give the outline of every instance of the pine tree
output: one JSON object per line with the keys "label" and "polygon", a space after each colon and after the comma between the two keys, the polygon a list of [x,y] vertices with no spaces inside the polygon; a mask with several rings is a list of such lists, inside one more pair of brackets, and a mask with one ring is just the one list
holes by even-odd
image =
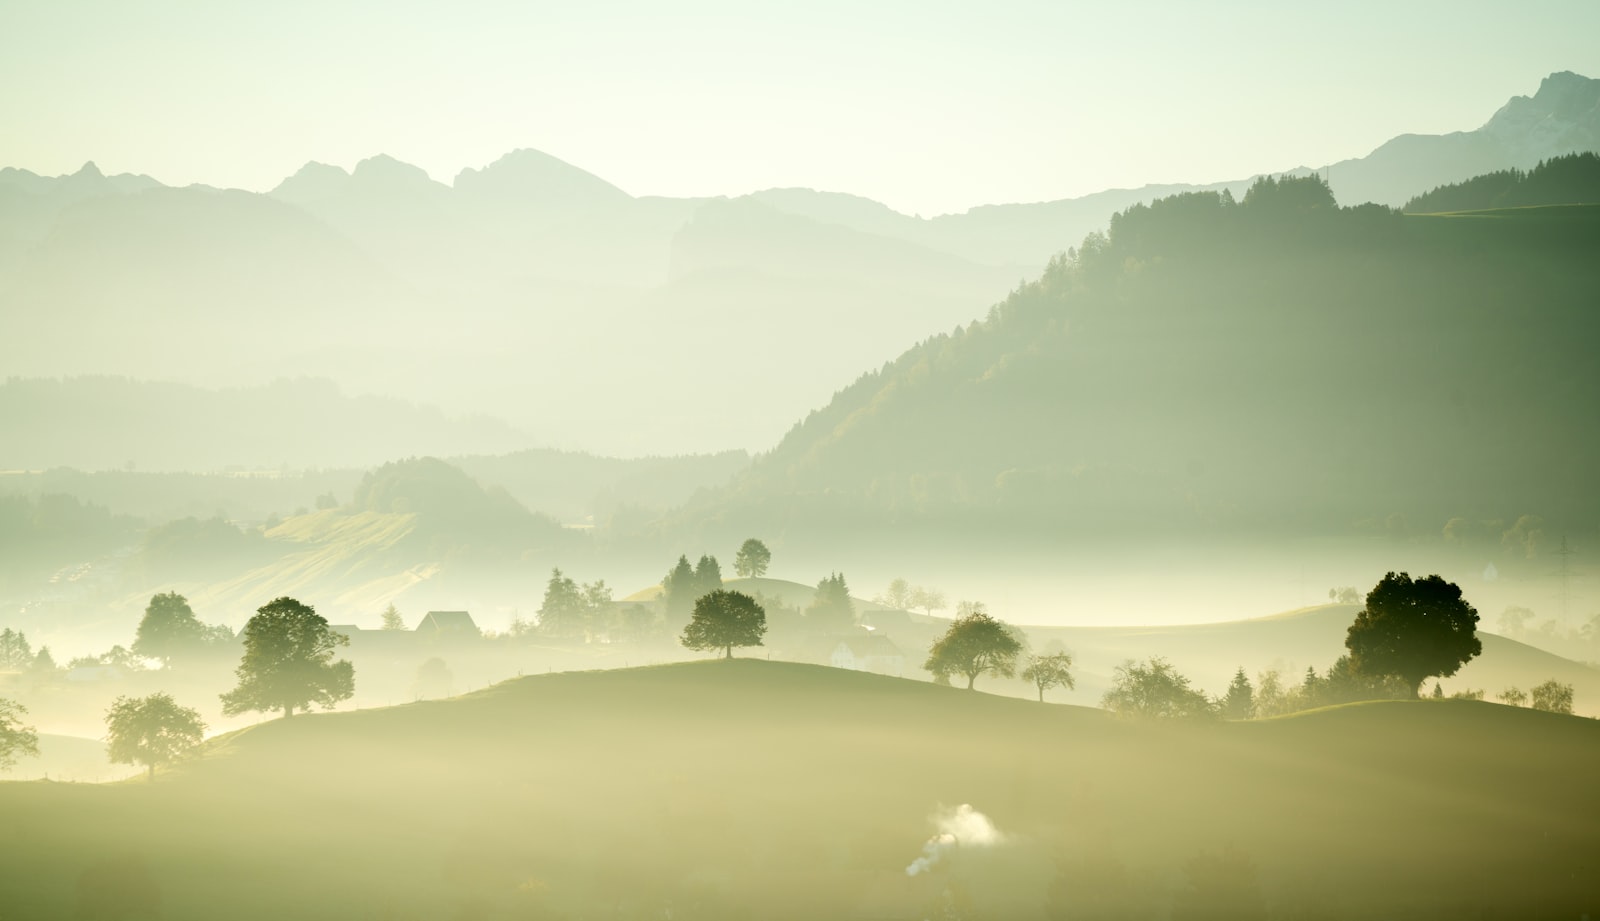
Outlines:
{"label": "pine tree", "polygon": [[1256,709],[1253,688],[1242,666],[1237,671],[1221,704],[1222,715],[1228,719],[1245,720],[1254,718]]}

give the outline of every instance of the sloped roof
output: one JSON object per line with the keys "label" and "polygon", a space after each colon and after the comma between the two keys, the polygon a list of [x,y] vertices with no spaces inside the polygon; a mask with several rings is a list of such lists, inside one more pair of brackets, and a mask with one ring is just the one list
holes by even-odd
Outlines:
{"label": "sloped roof", "polygon": [[888,636],[880,634],[871,635],[842,639],[839,645],[846,647],[856,658],[903,656],[903,652]]}
{"label": "sloped roof", "polygon": [[480,633],[479,629],[467,611],[429,611],[416,626],[416,632]]}

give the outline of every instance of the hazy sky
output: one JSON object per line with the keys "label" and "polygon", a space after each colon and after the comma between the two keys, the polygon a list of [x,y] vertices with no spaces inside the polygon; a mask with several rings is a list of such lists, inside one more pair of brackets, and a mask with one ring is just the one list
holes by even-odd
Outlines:
{"label": "hazy sky", "polygon": [[381,151],[419,165],[443,182],[517,147],[536,147],[605,177],[634,194],[735,194],[771,186],[805,186],[867,195],[909,212],[932,214],[989,202],[1045,200],[1149,182],[1211,181],[1359,156],[1395,134],[1476,128],[1512,94],[1531,94],[1552,70],[1600,75],[1600,1],[1530,0],[1514,3],[1359,0],[1320,4],[991,0],[975,2],[612,2],[230,2],[215,0],[0,0],[0,163],[58,175],[92,158],[107,172],[144,172],[172,185],[196,182],[265,190],[310,159],[347,166]]}

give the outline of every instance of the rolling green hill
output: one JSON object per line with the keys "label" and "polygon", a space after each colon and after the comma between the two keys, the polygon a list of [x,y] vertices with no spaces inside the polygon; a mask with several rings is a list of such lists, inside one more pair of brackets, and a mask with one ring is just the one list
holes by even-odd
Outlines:
{"label": "rolling green hill", "polygon": [[[229,918],[818,917],[920,918],[951,904],[967,915],[1036,919],[1095,908],[1159,919],[1184,895],[1186,862],[1237,848],[1273,917],[1316,908],[1318,917],[1573,917],[1596,908],[1600,834],[1589,819],[1600,803],[1589,769],[1600,754],[1600,725],[1586,720],[1460,701],[1363,704],[1259,723],[1165,726],[1122,723],[1105,714],[807,666],[740,660],[524,678],[455,700],[269,722],[210,741],[203,756],[147,785],[0,784],[0,812],[7,816],[0,899],[17,917],[60,917],[105,898],[127,904],[157,892],[164,919]],[[958,848],[927,875],[907,876],[942,808],[966,803],[987,816],[1005,837],[998,845]]]}

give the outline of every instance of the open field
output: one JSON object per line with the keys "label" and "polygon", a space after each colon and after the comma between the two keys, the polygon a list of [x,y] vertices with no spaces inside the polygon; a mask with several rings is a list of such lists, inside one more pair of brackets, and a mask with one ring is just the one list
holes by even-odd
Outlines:
{"label": "open field", "polygon": [[[1236,855],[1218,871],[1238,897],[1264,903],[1275,917],[1574,917],[1600,909],[1600,784],[1600,723],[1483,703],[1434,701],[1354,705],[1250,724],[1154,725],[1121,722],[1104,713],[789,663],[736,660],[523,678],[454,700],[270,721],[210,741],[199,758],[157,778],[104,786],[34,783],[0,784],[0,813],[8,818],[0,898],[19,917],[62,917],[103,900],[133,904],[158,892],[163,918],[231,918],[820,917],[922,918],[947,909],[969,917],[1163,917],[1195,882],[1184,867],[1201,853]],[[988,815],[1005,837],[1001,844],[957,850],[928,875],[907,876],[940,808],[965,803]]]}

